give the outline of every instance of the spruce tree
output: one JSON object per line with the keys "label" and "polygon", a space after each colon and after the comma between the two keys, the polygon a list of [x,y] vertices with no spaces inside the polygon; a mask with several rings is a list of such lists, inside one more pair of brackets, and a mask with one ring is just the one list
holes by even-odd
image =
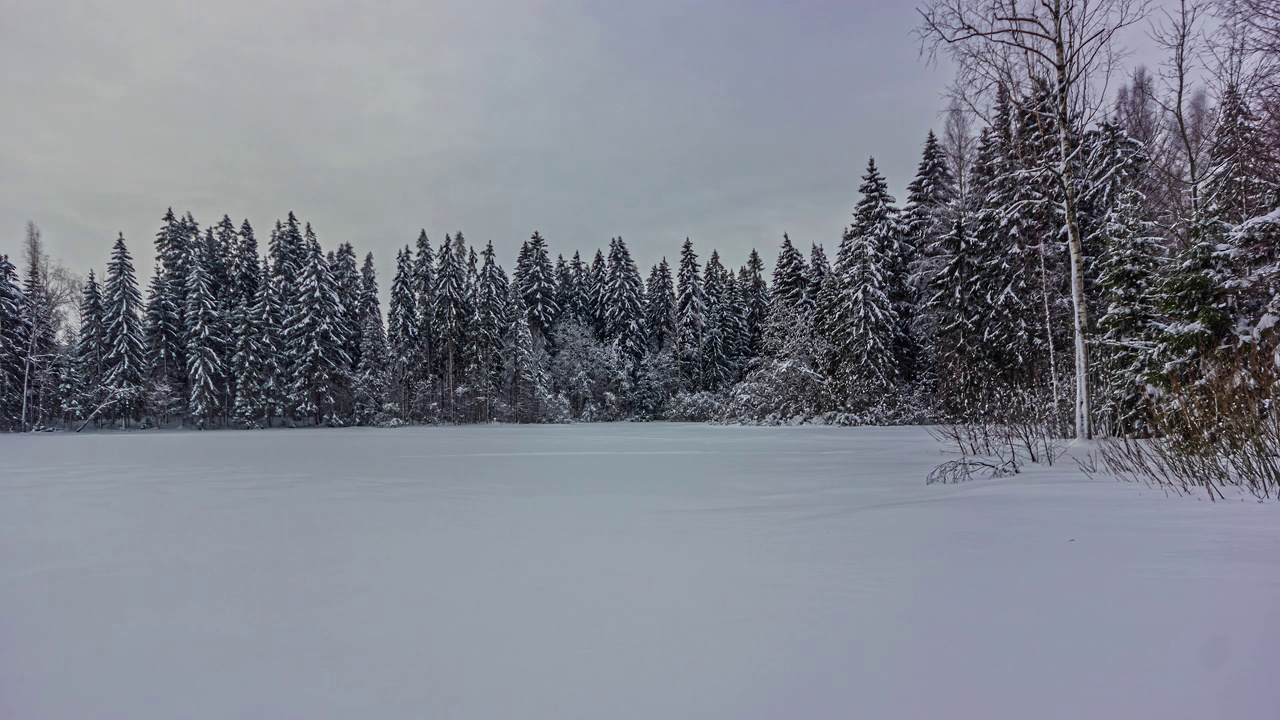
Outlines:
{"label": "spruce tree", "polygon": [[289,348],[286,358],[291,362],[290,406],[295,419],[311,418],[317,425],[326,421],[335,424],[342,420],[334,414],[335,395],[343,390],[349,378],[345,372],[349,365],[338,329],[339,306],[333,278],[323,252],[308,223],[306,234],[306,254],[298,287],[299,300],[283,333],[285,343]]}
{"label": "spruce tree", "polygon": [[899,379],[900,320],[893,301],[893,254],[898,244],[896,218],[883,179],[871,161],[860,188],[862,195],[854,214],[854,221],[842,240],[833,272],[833,291],[826,302],[825,314],[827,338],[832,348],[832,374],[853,408],[863,409],[879,402],[895,389]]}
{"label": "spruce tree", "polygon": [[788,235],[784,233],[784,238],[774,270],[772,290],[774,303],[805,311],[812,310],[813,297],[811,278],[803,256],[793,245]]}
{"label": "spruce tree", "polygon": [[690,241],[687,237],[682,249],[677,281],[676,308],[676,355],[678,376],[683,388],[689,390],[702,390],[704,381],[702,375],[704,344],[707,321],[707,299],[703,285],[697,256]]}
{"label": "spruce tree", "polygon": [[219,413],[219,397],[223,368],[218,350],[224,342],[219,336],[217,304],[214,297],[211,278],[204,263],[197,259],[188,268],[187,278],[185,323],[187,367],[189,383],[188,408],[198,428],[205,429]]}
{"label": "spruce tree", "polygon": [[718,390],[730,379],[732,372],[731,338],[725,335],[730,325],[727,318],[731,311],[727,307],[727,274],[719,258],[718,252],[713,250],[706,264],[703,285],[707,306],[701,365],[701,376],[706,389]]}
{"label": "spruce tree", "polygon": [[811,244],[810,260],[807,268],[809,283],[809,300],[808,304],[811,310],[817,307],[825,284],[830,273],[830,264],[825,253],[823,245],[816,243]]}
{"label": "spruce tree", "polygon": [[103,401],[104,341],[104,310],[101,293],[93,271],[90,270],[84,287],[80,309],[81,321],[76,350],[76,369],[79,375],[79,387],[81,395],[78,399],[79,406],[89,413]]}
{"label": "spruce tree", "polygon": [[447,234],[439,251],[436,275],[434,327],[439,341],[438,350],[441,368],[443,408],[449,420],[458,421],[456,402],[456,395],[461,382],[464,368],[464,353],[469,341],[468,334],[472,312],[467,291],[465,257],[460,257],[461,232],[456,241]]}
{"label": "spruce tree", "polygon": [[519,292],[514,292],[512,306],[513,321],[511,359],[511,405],[517,422],[528,423],[542,420],[548,397],[547,382],[547,358],[546,353],[534,336],[535,330],[529,309],[525,305],[524,296]]}
{"label": "spruce tree", "polygon": [[511,320],[508,316],[507,307],[509,300],[506,280],[496,262],[493,244],[489,242],[482,254],[483,262],[477,285],[474,322],[478,393],[481,399],[481,418],[486,421],[494,420],[494,404],[502,384],[502,371],[504,364],[504,339]]}
{"label": "spruce tree", "polygon": [[922,340],[914,334],[919,326],[914,317],[919,300],[915,292],[918,286],[914,274],[921,255],[949,230],[948,216],[954,213],[957,196],[955,182],[945,152],[931,129],[927,137],[915,178],[908,186],[908,199],[902,215],[901,228],[904,250],[894,267],[898,308],[904,342],[901,348],[901,359],[907,379],[916,380]]}
{"label": "spruce tree", "polygon": [[[226,214],[218,226],[206,229],[204,240],[194,253],[193,264],[199,264],[203,266],[213,303],[214,311],[210,324],[213,348],[220,374],[217,379],[216,414],[227,416],[232,412],[232,384],[226,382],[222,375],[231,363],[230,357],[234,352],[233,332],[231,324],[238,292],[232,286],[232,260],[238,237],[234,225]],[[192,300],[188,297],[188,309]],[[192,364],[189,357],[188,368]]]}
{"label": "spruce tree", "polygon": [[895,199],[889,194],[886,180],[876,167],[873,157],[869,162],[868,168],[861,191],[863,196],[855,212],[855,230],[859,236],[871,238],[879,255],[884,259],[882,268],[887,286],[887,292],[897,324],[891,330],[894,374],[899,382],[912,380],[914,360],[917,353],[910,331],[915,312],[915,298],[909,283],[909,270],[915,255],[915,246],[903,237],[900,212],[894,205]]}
{"label": "spruce tree", "polygon": [[1257,342],[1263,334],[1273,335],[1280,313],[1280,208],[1268,214],[1249,220],[1233,229],[1229,234],[1227,255],[1232,275],[1228,290],[1234,326],[1245,342]]}
{"label": "spruce tree", "polygon": [[646,285],[645,303],[646,327],[649,348],[653,353],[662,352],[674,343],[676,335],[675,291],[672,276],[665,256],[658,265],[653,266]]}
{"label": "spruce tree", "polygon": [[1156,295],[1161,245],[1153,224],[1143,219],[1142,197],[1134,188],[1121,197],[1109,217],[1107,234],[1108,244],[1098,269],[1102,311],[1099,317],[1098,364],[1102,377],[1098,385],[1102,396],[1098,405],[1103,415],[1104,425],[1113,435],[1149,432],[1144,411],[1145,387],[1157,372],[1155,360],[1155,344],[1158,337]]}
{"label": "spruce tree", "polygon": [[389,368],[391,397],[397,407],[400,419],[410,419],[410,412],[414,401],[413,390],[416,374],[419,343],[419,324],[415,294],[416,275],[413,265],[413,255],[407,246],[397,254],[397,265],[390,293],[387,331],[389,351]]}
{"label": "spruce tree", "polygon": [[983,384],[986,367],[979,360],[984,357],[984,331],[982,319],[988,311],[987,296],[981,284],[984,274],[983,259],[978,253],[962,218],[958,216],[952,220],[950,231],[937,240],[921,273],[925,298],[917,320],[918,336],[926,340],[924,357],[938,392],[938,405],[946,418],[957,419],[965,417],[970,401],[976,398],[978,388]]}
{"label": "spruce tree", "polygon": [[1162,276],[1157,293],[1157,304],[1162,320],[1157,354],[1165,372],[1185,380],[1194,369],[1194,360],[1218,350],[1231,331],[1228,304],[1226,258],[1217,250],[1225,239],[1223,224],[1211,218],[1203,218],[1192,225],[1189,244],[1173,257]]}
{"label": "spruce tree", "polygon": [[359,315],[361,319],[359,355],[355,363],[355,378],[353,384],[354,403],[353,418],[356,423],[362,425],[372,425],[382,420],[389,380],[388,370],[389,364],[386,332],[382,316],[373,253],[367,253],[360,272]]}
{"label": "spruce tree", "polygon": [[354,373],[360,357],[361,337],[364,325],[363,285],[354,247],[349,243],[341,243],[334,255],[330,270],[333,278],[338,307],[335,327],[344,355],[351,365],[345,369],[349,374]]}
{"label": "spruce tree", "polygon": [[274,404],[271,396],[274,389],[274,362],[275,350],[270,325],[273,314],[270,308],[271,295],[268,278],[264,279],[260,273],[259,278],[251,284],[256,288],[252,297],[242,297],[237,307],[235,321],[235,344],[230,367],[234,385],[235,404],[232,412],[235,420],[247,430],[267,424],[270,407]]}
{"label": "spruce tree", "polygon": [[929,130],[915,178],[908,186],[908,198],[903,212],[902,229],[905,241],[915,250],[921,249],[949,230],[947,215],[956,199],[955,179],[952,174],[944,151],[934,132]]}
{"label": "spruce tree", "polygon": [[639,272],[623,240],[619,237],[611,240],[610,247],[608,273],[606,277],[604,294],[606,338],[634,370],[645,351],[643,288]]}
{"label": "spruce tree", "polygon": [[545,343],[550,336],[551,329],[559,313],[555,298],[556,293],[554,271],[548,256],[546,242],[536,231],[522,247],[516,270],[516,282],[517,288],[524,302],[536,341]]}
{"label": "spruce tree", "polygon": [[26,299],[18,283],[16,269],[6,254],[0,254],[0,430],[11,430],[21,425],[22,370],[26,360],[28,327],[22,312]]}
{"label": "spruce tree", "polygon": [[1209,169],[1205,182],[1204,211],[1207,218],[1232,226],[1274,210],[1272,201],[1280,184],[1280,174],[1277,170],[1277,159],[1267,157],[1254,114],[1240,88],[1233,83],[1225,88],[1219,103],[1218,118],[1210,146]]}
{"label": "spruce tree", "polygon": [[591,327],[590,305],[588,294],[589,288],[588,268],[582,260],[579,252],[575,251],[573,257],[567,264],[566,275],[560,282],[557,296],[562,316],[585,326]]}
{"label": "spruce tree", "polygon": [[581,299],[575,276],[571,265],[561,253],[556,260],[554,272],[555,282],[555,298],[559,313],[558,322],[577,320],[580,314],[579,307]]}
{"label": "spruce tree", "polygon": [[114,246],[103,294],[103,384],[115,397],[115,416],[127,419],[136,417],[145,369],[142,343],[140,314],[142,307],[142,298],[138,289],[132,259],[121,233]]}
{"label": "spruce tree", "polygon": [[589,325],[594,332],[597,339],[603,341],[606,334],[606,305],[604,299],[608,270],[603,252],[598,248],[591,265],[586,274],[585,292]]}
{"label": "spruce tree", "polygon": [[1009,101],[1005,99],[995,107],[993,124],[980,134],[971,184],[974,206],[965,227],[970,248],[982,267],[982,277],[977,285],[986,293],[986,310],[981,319],[985,340],[983,364],[992,375],[992,382],[1016,384],[1024,388],[1036,384],[1036,376],[1045,370],[1039,363],[1048,340],[1042,308],[1047,283],[1049,297],[1056,297],[1053,271],[1037,261],[1065,256],[1065,250],[1059,243],[1050,244],[1056,236],[1050,215],[1055,206],[1052,183],[1043,176],[1043,154],[1052,152],[1054,132],[1035,123],[1036,115],[1024,110],[1024,121],[1031,123],[1032,131],[1024,131],[1016,146]]}
{"label": "spruce tree", "polygon": [[715,318],[720,333],[724,340],[726,363],[728,369],[726,383],[735,383],[740,380],[746,364],[750,357],[750,338],[748,322],[749,308],[742,294],[741,284],[733,273],[727,273],[721,306]]}
{"label": "spruce tree", "polygon": [[145,329],[146,353],[152,381],[156,384],[166,386],[185,397],[186,365],[184,327],[186,276],[192,250],[189,240],[187,224],[176,217],[170,207],[163,219],[164,224],[157,236],[155,242],[157,252],[156,267],[148,292]]}
{"label": "spruce tree", "polygon": [[[415,403],[430,402],[434,378],[438,365],[438,334],[434,325],[436,313],[435,253],[424,228],[416,240],[416,254],[413,258],[412,289],[417,316],[415,336],[416,345],[412,350],[412,356],[405,361],[412,372],[409,376],[415,387],[412,397]],[[417,407],[405,407],[406,417],[417,416]]]}
{"label": "spruce tree", "polygon": [[765,265],[760,255],[754,247],[749,254],[747,264],[739,271],[739,289],[744,310],[743,321],[745,325],[745,344],[744,351],[748,357],[754,357],[760,354],[762,348],[764,327],[767,320],[769,308],[769,290],[764,277]]}
{"label": "spruce tree", "polygon": [[256,298],[261,280],[261,262],[257,240],[247,218],[242,223],[235,239],[235,247],[230,265],[231,279],[233,290],[232,299],[235,305],[243,304],[251,306]]}

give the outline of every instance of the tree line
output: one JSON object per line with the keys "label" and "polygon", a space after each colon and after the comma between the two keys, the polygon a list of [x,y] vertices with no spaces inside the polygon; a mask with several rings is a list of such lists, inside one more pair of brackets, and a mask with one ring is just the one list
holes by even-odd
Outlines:
{"label": "tree line", "polygon": [[[490,244],[478,249],[457,232],[434,244],[424,232],[398,252],[385,311],[380,300],[374,259],[345,242],[326,253],[311,226],[290,214],[273,227],[263,253],[248,221],[200,227],[191,214],[165,213],[155,241],[156,267],[144,299],[124,237],[117,237],[100,283],[93,270],[73,292],[51,275],[34,226],[29,227],[24,272],[0,256],[0,429],[115,424],[239,427],[649,419],[869,423],[934,422],[1023,413],[1063,435],[1149,435],[1153,398],[1203,377],[1206,360],[1243,349],[1270,348],[1280,302],[1280,125],[1274,111],[1275,30],[1247,3],[1184,3],[1156,26],[1155,36],[1170,58],[1156,73],[1135,67],[1107,103],[1081,86],[1114,68],[1100,66],[1115,32],[1144,17],[1145,5],[1133,2],[1010,4],[1012,14],[985,13],[987,0],[947,0],[926,10],[921,37],[957,54],[966,93],[947,112],[941,135],[930,132],[901,207],[873,161],[868,162],[850,220],[829,258],[822,242],[803,248],[784,235],[771,273],[755,250],[735,269],[714,250],[703,258],[687,238],[672,266],[665,258],[643,277],[621,237],[589,256],[556,254],[538,232],[523,243],[509,277]],[[1219,13],[1216,35],[1201,31],[1210,10]],[[1200,81],[1187,64],[1191,56],[1204,59]]]}

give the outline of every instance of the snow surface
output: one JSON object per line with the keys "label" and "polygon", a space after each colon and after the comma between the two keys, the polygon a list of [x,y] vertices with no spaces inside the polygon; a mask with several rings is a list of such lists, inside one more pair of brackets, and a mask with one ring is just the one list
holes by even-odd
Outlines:
{"label": "snow surface", "polygon": [[1081,475],[1072,464],[1019,477],[942,487],[922,483],[939,452],[921,429],[747,428],[663,424],[0,436],[0,717],[8,720],[85,718],[984,718],[1280,718],[1280,507],[1241,497],[1217,504]]}

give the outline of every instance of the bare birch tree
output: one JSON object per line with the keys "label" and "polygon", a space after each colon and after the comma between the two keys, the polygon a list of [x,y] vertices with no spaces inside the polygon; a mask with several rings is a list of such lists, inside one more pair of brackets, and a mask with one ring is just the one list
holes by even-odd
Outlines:
{"label": "bare birch tree", "polygon": [[918,30],[923,49],[932,57],[942,49],[957,63],[959,84],[969,95],[989,93],[1002,86],[1009,89],[1028,85],[1034,79],[1048,80],[1051,95],[1047,110],[1033,110],[1050,114],[1045,120],[1057,130],[1057,157],[1045,159],[1041,170],[1051,176],[1059,188],[1069,256],[1076,382],[1075,429],[1078,438],[1091,438],[1087,341],[1088,323],[1083,274],[1083,245],[1077,189],[1073,180],[1078,159],[1072,130],[1095,120],[1105,100],[1106,88],[1122,54],[1119,34],[1145,17],[1149,0],[935,0],[919,11],[923,20]]}
{"label": "bare birch tree", "polygon": [[1254,149],[1261,159],[1273,165],[1280,164],[1280,0],[1216,0],[1214,13],[1220,25],[1210,40],[1215,66],[1213,70],[1220,89],[1232,84],[1245,96],[1251,99],[1250,106],[1258,115],[1263,146]]}

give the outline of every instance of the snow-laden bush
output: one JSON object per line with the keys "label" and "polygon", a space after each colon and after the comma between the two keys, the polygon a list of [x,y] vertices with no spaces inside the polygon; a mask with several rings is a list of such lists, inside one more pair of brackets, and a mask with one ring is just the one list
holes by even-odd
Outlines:
{"label": "snow-laden bush", "polygon": [[551,384],[566,409],[564,415],[568,420],[595,421],[619,420],[624,414],[624,404],[627,375],[625,363],[615,348],[611,345],[599,342],[590,328],[578,322],[565,322],[558,325],[553,335],[556,351],[549,364],[549,376]]}
{"label": "snow-laden bush", "polygon": [[668,404],[667,419],[671,421],[684,422],[707,422],[721,420],[726,416],[726,402],[723,396],[707,391],[689,393],[680,393],[671,398]]}
{"label": "snow-laden bush", "polygon": [[822,369],[821,358],[827,346],[813,330],[810,312],[784,304],[778,307],[766,328],[763,339],[764,354],[756,360],[745,378],[729,390],[725,415],[732,420],[747,424],[801,424],[831,410],[834,403],[832,383]]}

